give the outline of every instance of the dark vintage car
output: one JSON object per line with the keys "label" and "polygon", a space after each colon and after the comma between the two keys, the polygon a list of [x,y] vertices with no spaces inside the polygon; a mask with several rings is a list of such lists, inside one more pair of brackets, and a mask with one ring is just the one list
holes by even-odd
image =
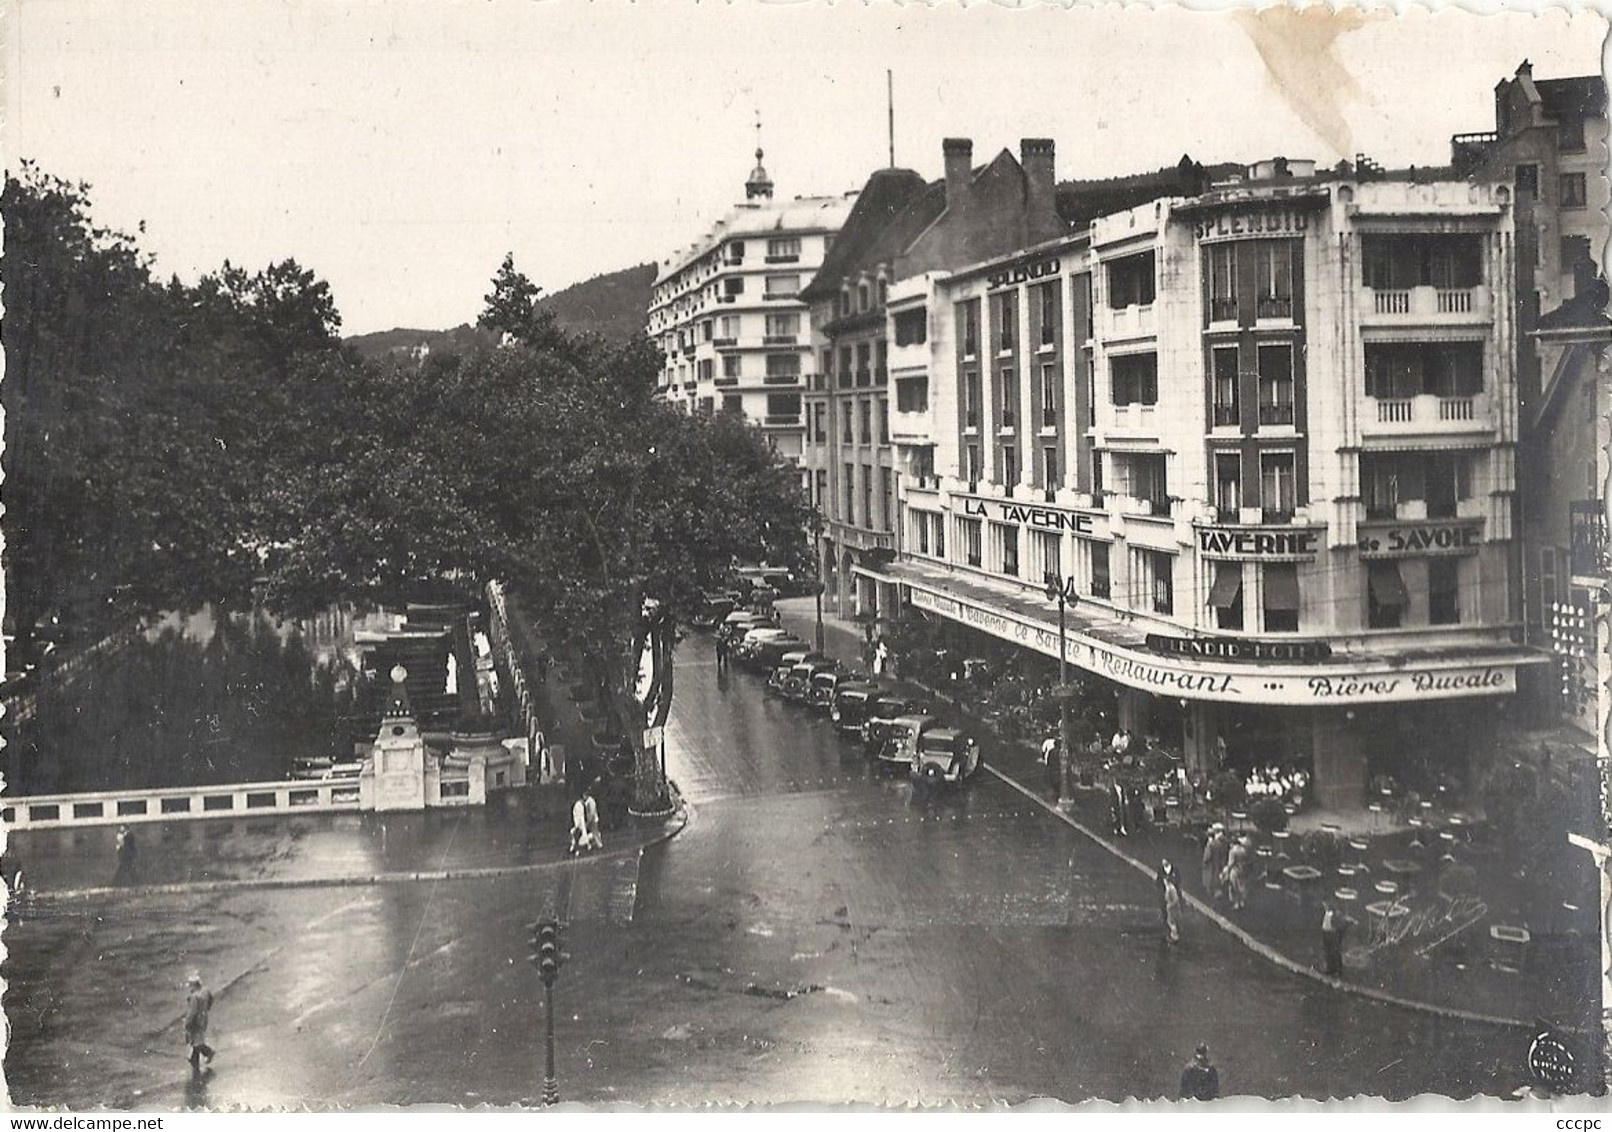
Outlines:
{"label": "dark vintage car", "polygon": [[691,618],[691,625],[696,629],[702,631],[711,631],[721,625],[728,614],[736,608],[736,603],[730,596],[723,594],[707,594],[701,607]]}
{"label": "dark vintage car", "polygon": [[824,659],[818,654],[803,646],[783,655],[770,673],[765,685],[765,690],[770,694],[783,695],[785,681],[796,664],[812,660]]}
{"label": "dark vintage car", "polygon": [[976,772],[980,763],[978,743],[966,732],[958,729],[943,727],[927,727],[919,731],[911,757],[911,773],[918,782],[927,785],[961,782]]}
{"label": "dark vintage car", "polygon": [[792,636],[787,636],[760,642],[742,658],[745,665],[759,673],[771,673],[783,660],[785,656],[799,652],[807,647],[804,642]]}
{"label": "dark vintage car", "polygon": [[751,629],[761,627],[772,627],[774,623],[770,617],[748,610],[735,610],[727,615],[716,631],[719,638],[731,645],[736,643]]}
{"label": "dark vintage car", "polygon": [[834,696],[841,686],[854,683],[861,684],[869,684],[869,678],[857,674],[837,669],[832,671],[814,673],[805,701],[808,706],[825,714],[831,709]]}
{"label": "dark vintage car", "polygon": [[933,713],[927,703],[891,693],[885,693],[870,700],[864,708],[864,717],[861,729],[861,737],[868,754],[877,755],[886,740],[889,725],[899,717],[907,715],[929,715]]}
{"label": "dark vintage car", "polygon": [[838,662],[824,657],[806,659],[796,664],[784,682],[782,690],[784,697],[792,702],[805,703],[811,690],[813,679],[820,673],[837,671],[839,667]]}
{"label": "dark vintage car", "polygon": [[836,690],[830,706],[830,719],[838,734],[860,736],[868,705],[880,697],[882,691],[876,683],[869,682],[863,683],[842,683]]}
{"label": "dark vintage car", "polygon": [[876,754],[881,764],[898,765],[910,771],[919,736],[927,729],[939,726],[938,720],[926,715],[910,714],[898,717],[888,722],[883,729],[884,740]]}

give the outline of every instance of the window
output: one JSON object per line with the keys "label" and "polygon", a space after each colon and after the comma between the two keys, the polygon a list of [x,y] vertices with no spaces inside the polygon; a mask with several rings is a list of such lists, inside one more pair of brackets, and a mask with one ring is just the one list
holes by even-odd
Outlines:
{"label": "window", "polygon": [[1241,631],[1244,627],[1243,589],[1242,578],[1243,567],[1240,562],[1221,561],[1213,563],[1214,573],[1208,603],[1215,611],[1216,624],[1219,629]]}
{"label": "window", "polygon": [[1049,493],[1059,487],[1059,471],[1058,450],[1056,446],[1042,446],[1042,457],[1043,482]]}
{"label": "window", "polygon": [[918,553],[925,555],[930,555],[930,518],[928,513],[922,512],[909,512],[913,519],[913,530]]}
{"label": "window", "polygon": [[714,414],[714,397],[710,396],[703,396],[698,398],[697,409],[699,415],[709,418]]}
{"label": "window", "polygon": [[838,386],[843,389],[851,387],[854,375],[853,354],[851,347],[845,346],[840,349],[839,358],[839,375]]}
{"label": "window", "polygon": [[1091,476],[1092,490],[1095,502],[1098,506],[1102,505],[1104,493],[1104,460],[1103,453],[1099,451],[1093,451],[1091,459]]}
{"label": "window", "polygon": [[885,382],[887,374],[887,357],[888,349],[887,342],[881,338],[875,342],[875,377],[876,383],[881,385]]}
{"label": "window", "polygon": [[745,243],[742,241],[733,241],[728,246],[728,259],[729,263],[734,264],[741,263],[745,256]]}
{"label": "window", "polygon": [[1057,363],[1044,363],[1041,367],[1041,428],[1056,428],[1058,421],[1058,388],[1060,383]]}
{"label": "window", "polygon": [[713,320],[704,320],[701,325],[702,329],[702,336],[703,340],[709,342],[714,338],[714,324]]}
{"label": "window", "polygon": [[714,360],[710,359],[703,359],[698,362],[698,368],[697,373],[699,381],[710,381],[714,376]]}
{"label": "window", "polygon": [[1261,425],[1290,425],[1294,423],[1293,347],[1287,345],[1275,346],[1259,346],[1258,353],[1260,384],[1260,400],[1259,421]]}
{"label": "window", "polygon": [[1396,561],[1367,561],[1367,623],[1369,628],[1398,628],[1408,605],[1408,596]]}
{"label": "window", "polygon": [[1236,321],[1238,317],[1235,244],[1225,243],[1210,246],[1207,250],[1207,272],[1210,283],[1210,320],[1215,322]]}
{"label": "window", "polygon": [[1063,576],[1061,557],[1062,538],[1058,534],[1042,531],[1031,531],[1030,535],[1032,559],[1031,566],[1031,579],[1044,579],[1049,576],[1062,580]]}
{"label": "window", "polygon": [[1515,167],[1515,184],[1519,192],[1526,192],[1537,198],[1539,191],[1539,164],[1520,164]]}
{"label": "window", "polygon": [[1148,405],[1157,404],[1157,355],[1152,353],[1117,356],[1110,361],[1112,401],[1116,406],[1138,403]]}
{"label": "window", "polygon": [[1459,577],[1460,559],[1453,557],[1435,557],[1427,559],[1428,589],[1428,623],[1436,625],[1460,623],[1459,596]]}
{"label": "window", "polygon": [[960,339],[964,356],[971,357],[977,354],[979,338],[979,310],[978,299],[958,304],[959,320],[961,326]]}
{"label": "window", "polygon": [[1036,288],[1039,299],[1039,341],[1041,345],[1048,346],[1055,344],[1059,319],[1059,286],[1055,283],[1049,283]]}
{"label": "window", "polygon": [[1213,409],[1212,424],[1216,427],[1237,426],[1239,422],[1239,354],[1237,347],[1220,347],[1212,349],[1213,391]]}
{"label": "window", "polygon": [[980,426],[981,406],[981,392],[978,372],[971,370],[964,373],[965,404],[964,428],[976,429]]}
{"label": "window", "polygon": [[1150,251],[1113,261],[1107,265],[1107,276],[1109,289],[1109,304],[1112,309],[1123,309],[1132,305],[1149,306],[1154,302],[1155,294],[1154,252]]}
{"label": "window", "polygon": [[1016,426],[1016,408],[1018,397],[1015,368],[1011,366],[1003,366],[1000,371],[999,387],[1001,398],[1001,412],[1000,425],[1002,429],[1011,430]]}
{"label": "window", "polygon": [[766,358],[766,375],[769,380],[782,379],[793,381],[799,377],[801,369],[801,360],[798,354],[768,354]]}
{"label": "window", "polygon": [[885,398],[879,398],[876,402],[876,414],[878,422],[878,439],[881,444],[888,444],[890,439],[889,435],[888,414],[888,404]]}
{"label": "window", "polygon": [[1152,515],[1168,515],[1172,509],[1168,494],[1166,456],[1162,454],[1135,454],[1127,453],[1114,455],[1116,475],[1120,482],[1121,493],[1153,503]]}
{"label": "window", "polygon": [[1294,453],[1265,453],[1260,455],[1261,487],[1261,503],[1264,521],[1278,523],[1291,521],[1296,504]]}
{"label": "window", "polygon": [[1016,338],[1016,306],[1012,293],[997,295],[993,301],[993,319],[996,333],[997,347],[1001,353],[1014,350]]}
{"label": "window", "polygon": [[800,239],[796,238],[774,238],[767,241],[767,256],[769,260],[774,262],[791,261],[798,259],[801,249]]}
{"label": "window", "polygon": [[944,558],[946,554],[944,521],[941,515],[933,515],[932,519],[935,557]]}
{"label": "window", "polygon": [[895,503],[893,473],[889,467],[881,467],[879,471],[882,529],[892,532],[897,510]]}
{"label": "window", "polygon": [[744,293],[745,287],[745,281],[744,277],[728,277],[723,280],[724,294],[730,297]]}
{"label": "window", "polygon": [[765,322],[765,334],[770,338],[782,338],[786,337],[792,340],[799,334],[799,315],[794,313],[785,314],[767,314]]}
{"label": "window", "polygon": [[741,376],[742,370],[742,356],[735,354],[723,355],[723,376],[729,378],[737,378]]}
{"label": "window", "polygon": [[897,402],[897,411],[903,413],[924,412],[928,409],[927,393],[928,377],[914,377],[912,378],[898,378],[895,383]]}
{"label": "window", "polygon": [[1274,563],[1263,566],[1264,616],[1264,629],[1268,632],[1297,632],[1299,625],[1300,598],[1296,563]]}
{"label": "window", "polygon": [[1155,614],[1173,615],[1173,556],[1150,549],[1133,550],[1133,607],[1152,609]]}
{"label": "window", "polygon": [[1254,243],[1256,268],[1257,298],[1256,317],[1261,318],[1289,319],[1293,314],[1293,241],[1282,240],[1272,241],[1267,240]]}
{"label": "window", "polygon": [[1019,551],[1018,542],[1019,528],[1016,526],[991,523],[993,548],[1002,574],[1017,577],[1019,572]]}
{"label": "window", "polygon": [[871,528],[875,526],[873,499],[874,478],[872,466],[864,464],[862,468],[861,486],[862,490],[862,502],[861,523],[864,527]]}
{"label": "window", "polygon": [[1001,484],[1010,488],[1018,482],[1018,469],[1015,445],[1006,444],[1001,447]]}
{"label": "window", "polygon": [[964,548],[966,561],[969,566],[980,567],[982,563],[982,535],[980,520],[958,519],[960,540]]}
{"label": "window", "polygon": [[1402,233],[1390,235],[1368,235],[1362,237],[1363,271],[1366,286],[1374,289],[1401,290],[1419,286],[1458,289],[1475,287],[1481,281],[1482,237],[1474,234],[1421,234]]}
{"label": "window", "polygon": [[861,427],[860,432],[860,442],[865,445],[872,443],[872,406],[870,400],[864,398],[859,401],[859,411]]}
{"label": "window", "polygon": [[856,383],[858,387],[865,387],[871,385],[871,347],[869,343],[864,342],[858,344],[856,348],[857,367],[856,372]]}
{"label": "window", "polygon": [[813,407],[813,433],[816,443],[823,443],[827,441],[826,418],[827,402],[817,402]]}
{"label": "window", "polygon": [[854,525],[856,521],[855,510],[855,464],[845,463],[843,467],[843,489],[844,509],[843,518],[845,522]]}
{"label": "window", "polygon": [[854,434],[854,408],[851,401],[845,399],[842,403],[842,427],[840,437],[841,443],[848,445],[852,442]]}
{"label": "window", "polygon": [[722,402],[722,412],[732,414],[738,414],[742,413],[742,396],[738,394],[724,394]]}
{"label": "window", "polygon": [[870,289],[867,283],[863,282],[858,285],[857,292],[858,312],[866,312],[870,309],[871,299],[871,294]]}
{"label": "window", "polygon": [[922,344],[926,342],[927,323],[926,310],[920,309],[903,311],[894,315],[894,330],[896,347]]}
{"label": "window", "polygon": [[1427,514],[1429,518],[1457,518],[1459,502],[1471,496],[1469,464],[1465,452],[1424,452]]}
{"label": "window", "polygon": [[816,469],[815,474],[815,498],[816,506],[825,513],[830,509],[830,501],[828,497],[828,473],[826,469]]}
{"label": "window", "polygon": [[767,418],[770,423],[788,423],[798,421],[800,417],[800,395],[796,393],[774,393],[767,396]]}
{"label": "window", "polygon": [[1404,399],[1420,395],[1433,395],[1441,397],[1470,397],[1483,390],[1483,343],[1479,341],[1431,343],[1367,343],[1365,349],[1365,381],[1367,396],[1385,399]]}
{"label": "window", "polygon": [[1214,456],[1215,486],[1215,502],[1221,522],[1237,522],[1241,506],[1240,470],[1241,459],[1238,453],[1219,453]]}
{"label": "window", "polygon": [[965,458],[964,465],[965,478],[970,491],[975,489],[979,481],[981,469],[979,445],[970,445],[965,447],[964,454]]}
{"label": "window", "polygon": [[1091,596],[1106,600],[1111,598],[1110,554],[1110,543],[1089,541],[1085,544],[1090,550],[1090,575],[1089,592]]}
{"label": "window", "polygon": [[765,284],[765,295],[769,298],[783,298],[796,296],[799,291],[799,275],[771,275],[766,277]]}
{"label": "window", "polygon": [[1558,152],[1569,153],[1584,152],[1586,148],[1584,122],[1583,118],[1558,122],[1556,132],[1557,146]]}
{"label": "window", "polygon": [[1560,207],[1565,208],[1586,208],[1586,175],[1582,173],[1565,173],[1560,176]]}

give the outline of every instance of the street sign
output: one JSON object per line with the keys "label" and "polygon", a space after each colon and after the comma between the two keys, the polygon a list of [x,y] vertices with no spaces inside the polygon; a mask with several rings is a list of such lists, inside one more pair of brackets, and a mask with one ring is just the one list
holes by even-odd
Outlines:
{"label": "street sign", "polygon": [[664,728],[660,727],[651,727],[644,731],[642,737],[642,748],[647,749],[657,749],[663,740]]}

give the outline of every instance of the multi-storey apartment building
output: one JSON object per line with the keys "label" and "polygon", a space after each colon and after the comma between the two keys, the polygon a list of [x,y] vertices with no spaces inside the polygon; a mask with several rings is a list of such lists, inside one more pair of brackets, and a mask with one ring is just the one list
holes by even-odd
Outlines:
{"label": "multi-storey apartment building", "polygon": [[746,199],[691,244],[662,261],[652,293],[647,332],[664,350],[665,362],[658,389],[661,396],[691,412],[736,412],[761,426],[778,453],[798,462],[803,434],[801,396],[815,373],[810,331],[800,291],[812,278],[854,203],[855,194],[777,200],[758,148],[756,166],[746,184]]}
{"label": "multi-storey apartment building", "polygon": [[1277,160],[1253,167],[1243,179],[1191,197],[1162,199],[1094,220],[1086,230],[890,291],[891,316],[928,309],[928,359],[893,351],[895,382],[926,367],[927,408],[894,414],[891,433],[906,463],[902,555],[885,573],[915,607],[1056,657],[1060,646],[1044,577],[1073,578],[1079,595],[1067,646],[1071,662],[1117,685],[1122,726],[1181,747],[1193,769],[1300,762],[1325,805],[1361,805],[1368,779],[1408,749],[1448,752],[1453,776],[1490,735],[1532,653],[1519,648],[1512,596],[1516,438],[1513,191],[1505,185],[1316,173],[1312,164]]}

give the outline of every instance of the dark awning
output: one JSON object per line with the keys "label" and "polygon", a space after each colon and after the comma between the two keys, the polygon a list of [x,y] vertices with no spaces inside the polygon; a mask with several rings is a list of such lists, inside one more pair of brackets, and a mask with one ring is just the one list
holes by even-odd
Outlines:
{"label": "dark awning", "polygon": [[1299,611],[1300,605],[1296,568],[1290,567],[1269,567],[1265,570],[1264,581],[1264,589],[1265,595],[1264,606],[1267,610],[1284,611]]}
{"label": "dark awning", "polygon": [[1213,608],[1224,609],[1233,607],[1239,602],[1242,585],[1242,566],[1240,562],[1218,562],[1216,566],[1216,573],[1209,596],[1208,604]]}
{"label": "dark awning", "polygon": [[1368,586],[1371,599],[1380,607],[1406,608],[1408,604],[1408,596],[1396,563],[1388,561],[1371,563],[1368,573]]}

